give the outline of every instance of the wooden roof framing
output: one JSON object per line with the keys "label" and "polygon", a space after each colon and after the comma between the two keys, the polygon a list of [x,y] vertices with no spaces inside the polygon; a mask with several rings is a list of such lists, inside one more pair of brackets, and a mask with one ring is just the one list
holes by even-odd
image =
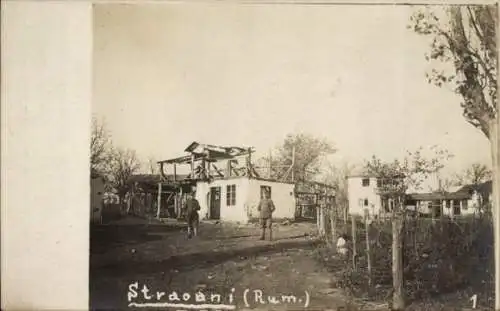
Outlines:
{"label": "wooden roof framing", "polygon": [[[159,161],[157,162],[160,164],[164,163],[165,164],[187,164],[191,162],[192,160],[192,155],[185,155],[185,156]],[[209,162],[216,162],[212,159],[208,159],[205,154],[195,153],[193,153],[195,157],[194,159],[195,161],[199,160],[204,159]]]}
{"label": "wooden roof framing", "polygon": [[[159,164],[163,163],[168,164],[187,164],[193,161],[192,155],[194,155],[194,161],[203,160],[210,162],[216,162],[220,160],[225,160],[234,158],[240,156],[247,155],[255,150],[252,148],[247,148],[231,146],[230,147],[218,146],[207,144],[201,144],[197,142],[192,142],[185,150],[185,152],[189,152],[191,154],[158,162]],[[202,152],[196,152],[197,149],[202,149]]]}
{"label": "wooden roof framing", "polygon": [[193,142],[184,150],[187,152],[193,152],[199,147],[203,148],[203,149],[217,152],[227,154],[234,156],[243,155],[247,153],[249,149],[254,149],[252,148],[248,148],[232,146],[219,146],[208,144],[201,144],[197,142]]}

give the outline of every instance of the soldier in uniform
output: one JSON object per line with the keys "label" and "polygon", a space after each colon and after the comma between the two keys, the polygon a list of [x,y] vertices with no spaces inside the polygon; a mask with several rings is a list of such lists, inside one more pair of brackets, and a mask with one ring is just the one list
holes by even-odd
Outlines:
{"label": "soldier in uniform", "polygon": [[199,202],[195,199],[194,193],[190,194],[189,194],[185,204],[186,218],[188,226],[188,238],[192,238],[193,233],[196,237],[198,233],[199,217],[198,212],[200,208]]}
{"label": "soldier in uniform", "polygon": [[261,199],[258,206],[258,210],[260,213],[260,224],[262,232],[260,240],[265,240],[266,227],[269,231],[269,240],[272,241],[272,214],[275,210],[275,206],[273,202],[270,197],[270,193],[264,189],[264,198]]}

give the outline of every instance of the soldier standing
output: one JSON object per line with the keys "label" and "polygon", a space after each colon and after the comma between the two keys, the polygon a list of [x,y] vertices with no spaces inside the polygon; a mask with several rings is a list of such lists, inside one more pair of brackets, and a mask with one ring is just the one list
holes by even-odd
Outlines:
{"label": "soldier standing", "polygon": [[195,199],[194,193],[189,195],[186,201],[186,218],[188,226],[188,238],[192,238],[193,233],[196,237],[198,232],[199,217],[198,212],[200,208],[199,202]]}
{"label": "soldier standing", "polygon": [[269,231],[269,240],[272,241],[272,214],[275,210],[275,206],[273,202],[270,197],[269,191],[264,191],[264,198],[261,199],[258,206],[258,210],[260,213],[260,224],[262,232],[260,240],[265,240],[266,227]]}

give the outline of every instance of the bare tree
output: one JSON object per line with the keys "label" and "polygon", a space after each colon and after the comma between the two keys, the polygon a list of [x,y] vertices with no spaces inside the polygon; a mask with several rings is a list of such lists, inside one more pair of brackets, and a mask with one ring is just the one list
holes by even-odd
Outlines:
{"label": "bare tree", "polygon": [[476,186],[484,182],[491,180],[492,176],[492,172],[486,165],[479,163],[473,163],[470,167],[466,169],[460,174],[456,175],[457,184],[462,185],[468,185],[468,184]]}
{"label": "bare tree", "polygon": [[154,175],[159,174],[159,167],[157,161],[152,157],[151,156],[148,160],[148,163],[149,173]]}
{"label": "bare tree", "polygon": [[123,203],[123,199],[130,188],[129,181],[130,177],[139,170],[141,166],[139,161],[134,150],[117,148],[112,151],[111,155],[110,172],[109,177],[111,186],[116,190],[120,200],[120,203]]}
{"label": "bare tree", "polygon": [[111,139],[110,135],[105,125],[104,121],[99,119],[93,115],[92,120],[90,148],[90,157],[91,169],[103,175],[107,173],[112,148]]}
{"label": "bare tree", "polygon": [[[301,134],[288,134],[282,145],[278,147],[277,155],[273,156],[272,163],[274,177],[283,177],[290,165],[294,164],[293,174],[296,181],[306,180],[308,176],[318,174],[320,171],[321,158],[326,155],[335,153],[336,151],[332,144],[325,139],[315,137],[309,134],[299,133]],[[295,153],[293,156],[293,149]]]}
{"label": "bare tree", "polygon": [[352,170],[354,168],[348,163],[343,163],[342,165],[336,166],[332,163],[328,163],[325,168],[326,173],[323,180],[324,183],[334,186],[336,190],[335,193],[335,198],[337,210],[339,211],[342,216],[346,216],[348,208],[348,191],[347,178]]}
{"label": "bare tree", "polygon": [[325,173],[322,180],[325,184],[333,186],[335,189],[335,203],[334,208],[329,211],[330,224],[331,228],[331,239],[332,245],[334,245],[338,236],[337,224],[339,219],[343,219],[345,223],[347,223],[348,209],[348,189],[347,178],[353,168],[347,163],[337,166],[332,163],[327,163],[323,170]]}

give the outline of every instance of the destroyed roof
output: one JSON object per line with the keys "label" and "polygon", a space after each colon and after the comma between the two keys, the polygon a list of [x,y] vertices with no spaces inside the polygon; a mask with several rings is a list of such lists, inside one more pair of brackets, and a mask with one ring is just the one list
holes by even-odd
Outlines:
{"label": "destroyed roof", "polygon": [[[158,163],[162,163],[171,164],[175,163],[177,164],[190,163],[190,162],[192,159],[192,155],[186,155],[184,156],[178,157],[161,161],[158,161]],[[199,160],[207,157],[203,154],[201,154],[193,153],[195,157],[195,161]],[[205,159],[210,162],[212,160],[210,159]]]}
{"label": "destroyed roof", "polygon": [[201,144],[195,141],[190,144],[184,151],[191,154],[171,159],[160,161],[157,163],[179,164],[186,163],[190,163],[194,154],[194,161],[203,159],[209,162],[215,162],[221,160],[231,159],[235,157],[242,156],[254,151],[253,148],[249,148],[230,146],[220,146],[205,144]]}
{"label": "destroyed roof", "polygon": [[242,154],[247,153],[250,148],[231,146],[220,146],[208,144],[202,144],[195,141],[194,141],[184,150],[187,152],[194,152],[198,149],[202,149],[198,151],[200,152],[204,150],[208,150],[220,153],[231,154],[229,155],[237,156],[238,154]]}
{"label": "destroyed roof", "polygon": [[[155,184],[157,185],[161,180],[161,175],[159,174],[135,174],[131,176],[130,176],[128,180],[128,183],[135,183],[135,182],[139,183],[148,184]],[[177,174],[176,176],[176,180],[179,181],[185,180],[188,176],[189,175],[181,174]],[[173,180],[174,176],[173,174],[169,174],[165,175],[169,180]]]}

